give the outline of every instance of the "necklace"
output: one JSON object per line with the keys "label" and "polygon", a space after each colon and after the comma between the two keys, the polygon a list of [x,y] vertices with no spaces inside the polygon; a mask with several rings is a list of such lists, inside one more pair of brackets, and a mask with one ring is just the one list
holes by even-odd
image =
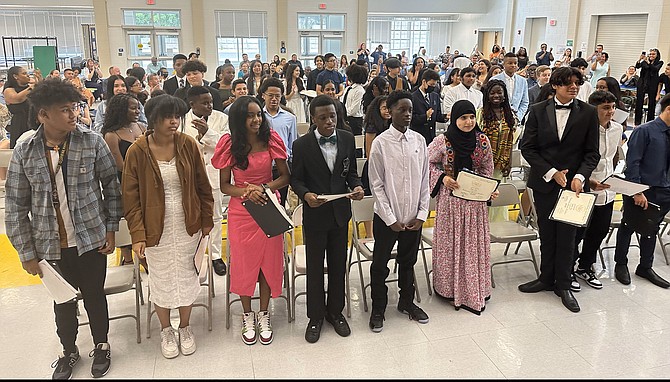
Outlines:
{"label": "necklace", "polygon": [[132,126],[127,126],[129,127],[126,127],[132,135],[134,133],[133,130]]}

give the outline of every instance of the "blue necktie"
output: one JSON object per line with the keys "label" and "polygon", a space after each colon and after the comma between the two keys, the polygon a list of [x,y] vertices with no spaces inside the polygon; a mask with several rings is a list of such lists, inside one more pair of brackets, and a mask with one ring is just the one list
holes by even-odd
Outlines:
{"label": "blue necktie", "polygon": [[334,145],[337,143],[337,139],[336,135],[332,135],[329,137],[323,137],[323,136],[319,138],[319,144],[321,145],[325,145],[326,143],[330,143]]}

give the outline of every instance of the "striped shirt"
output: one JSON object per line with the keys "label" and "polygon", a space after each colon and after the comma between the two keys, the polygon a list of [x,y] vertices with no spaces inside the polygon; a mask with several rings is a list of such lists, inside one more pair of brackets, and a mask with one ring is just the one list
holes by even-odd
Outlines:
{"label": "striped shirt", "polygon": [[[36,258],[40,259],[55,260],[60,259],[61,246],[56,212],[52,200],[52,189],[43,135],[43,127],[40,127],[32,138],[18,144],[15,148],[8,169],[6,185],[6,210],[5,217],[6,231],[11,243],[17,251],[22,262]],[[120,189],[115,161],[107,145],[101,135],[88,129],[78,126],[71,134],[68,153],[66,186],[68,210],[74,226],[77,248],[80,255],[103,245],[106,239],[106,232],[118,231],[119,221],[123,213],[121,204]]]}

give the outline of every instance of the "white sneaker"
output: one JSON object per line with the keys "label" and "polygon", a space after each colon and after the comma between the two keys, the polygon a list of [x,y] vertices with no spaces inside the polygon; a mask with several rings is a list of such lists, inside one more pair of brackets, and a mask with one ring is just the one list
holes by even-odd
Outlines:
{"label": "white sneaker", "polygon": [[260,344],[267,345],[271,343],[273,339],[273,332],[270,320],[270,316],[268,311],[259,311],[257,315],[258,331],[259,332]]}
{"label": "white sneaker", "polygon": [[252,345],[256,343],[257,339],[256,324],[256,314],[252,311],[253,312],[244,313],[242,323],[242,338],[244,343],[248,345]]}
{"label": "white sneaker", "polygon": [[590,286],[596,289],[602,289],[603,285],[599,280],[596,275],[592,270],[586,270],[578,269],[575,273],[577,277],[581,278],[582,279]]}
{"label": "white sneaker", "polygon": [[571,273],[571,279],[570,290],[572,290],[574,292],[579,292],[581,289],[580,283],[578,282],[576,278],[575,273]]}
{"label": "white sneaker", "polygon": [[169,359],[177,357],[179,354],[179,346],[175,331],[172,327],[167,327],[161,330],[161,347],[162,353],[164,357]]}
{"label": "white sneaker", "polygon": [[183,328],[179,328],[179,334],[181,354],[185,355],[189,355],[193,354],[196,350],[196,345],[193,333],[190,326]]}

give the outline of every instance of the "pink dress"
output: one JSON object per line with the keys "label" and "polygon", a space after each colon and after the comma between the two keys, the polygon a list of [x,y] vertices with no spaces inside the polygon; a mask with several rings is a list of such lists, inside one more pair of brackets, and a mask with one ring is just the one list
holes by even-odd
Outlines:
{"label": "pink dress", "polygon": [[[243,199],[239,197],[231,197],[228,209],[228,238],[230,246],[229,272],[232,292],[242,296],[253,296],[260,271],[262,271],[270,287],[272,297],[276,298],[281,294],[283,278],[283,239],[281,235],[269,238],[264,233],[242,204]],[[272,182],[272,163],[274,159],[287,159],[287,155],[283,141],[276,132],[272,129],[267,151],[251,153],[248,156],[249,165],[245,171],[234,166],[235,160],[231,151],[231,138],[229,134],[223,135],[217,145],[212,161],[213,166],[220,169],[232,166],[232,173],[235,186],[245,188],[244,183],[259,184]]]}
{"label": "pink dress", "polygon": [[[490,239],[487,202],[469,201],[452,196],[451,191],[442,185],[436,199],[436,217],[433,236],[432,261],[433,265],[433,283],[435,291],[441,296],[451,300],[456,308],[463,308],[478,314],[484,310],[486,300],[490,297],[491,291],[490,256]],[[443,134],[434,139],[428,147],[431,191],[433,189],[444,169],[453,178],[453,165],[454,155],[453,150]],[[472,155],[473,169],[476,173],[490,177],[493,172],[493,159],[488,138],[482,133],[478,133],[476,147]]]}

